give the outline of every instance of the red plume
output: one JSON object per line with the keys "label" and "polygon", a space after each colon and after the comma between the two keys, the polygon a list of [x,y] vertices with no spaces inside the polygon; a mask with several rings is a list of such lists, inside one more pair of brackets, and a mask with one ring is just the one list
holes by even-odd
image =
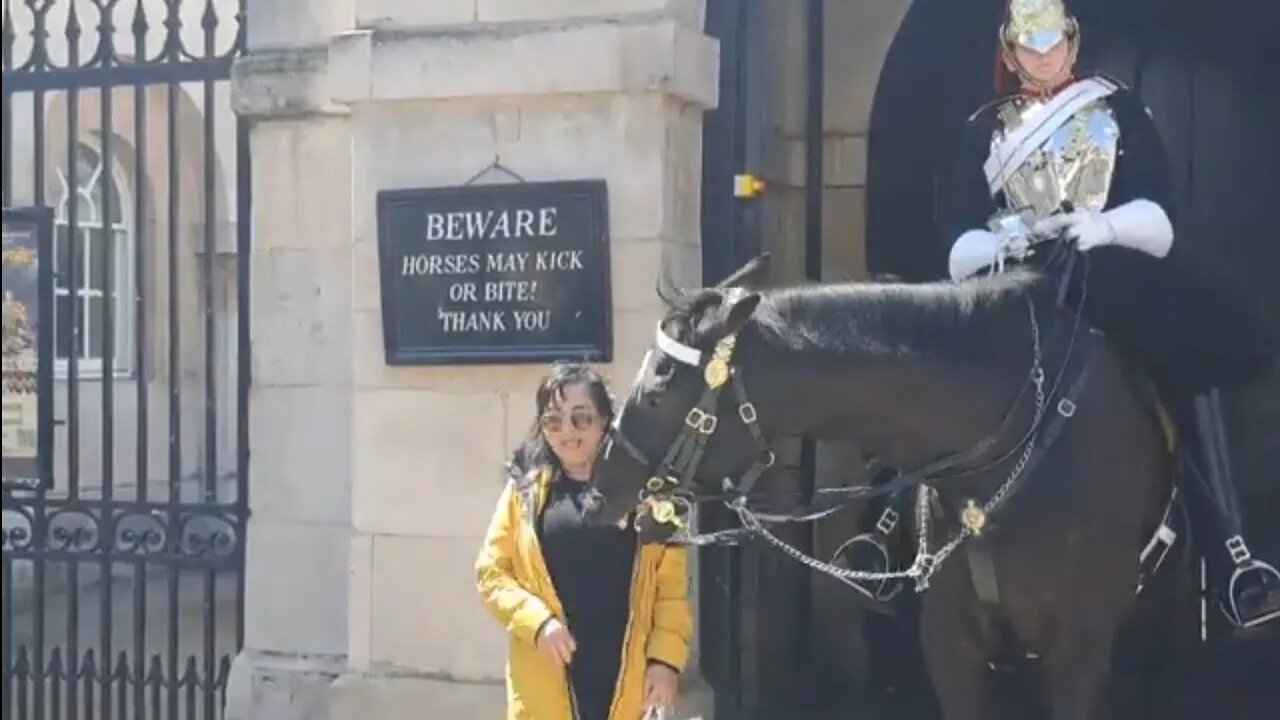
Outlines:
{"label": "red plume", "polygon": [[[997,96],[1003,96],[1014,92],[1018,89],[1020,82],[1016,74],[1009,70],[1003,59],[1003,38],[997,38],[993,71],[993,89]],[[1004,0],[1004,7],[999,22],[1004,23],[1009,19],[1011,0]]]}

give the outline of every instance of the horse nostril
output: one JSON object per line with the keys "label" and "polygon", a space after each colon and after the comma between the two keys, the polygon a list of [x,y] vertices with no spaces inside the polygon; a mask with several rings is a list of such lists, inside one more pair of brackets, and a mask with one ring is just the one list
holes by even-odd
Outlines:
{"label": "horse nostril", "polygon": [[595,490],[591,489],[584,494],[584,501],[585,509],[589,512],[599,512],[604,509],[605,503],[603,496]]}

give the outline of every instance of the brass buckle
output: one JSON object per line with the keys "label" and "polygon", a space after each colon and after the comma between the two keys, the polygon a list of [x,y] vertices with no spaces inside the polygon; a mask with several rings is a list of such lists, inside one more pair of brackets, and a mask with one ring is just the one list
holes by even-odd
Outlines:
{"label": "brass buckle", "polygon": [[727,362],[719,356],[712,358],[705,367],[704,372],[704,379],[708,387],[712,389],[719,389],[728,379],[730,374]]}
{"label": "brass buckle", "polygon": [[719,341],[713,351],[713,356],[704,369],[704,380],[708,387],[714,390],[722,387],[729,378],[731,374],[729,365],[736,342],[736,336],[730,335]]}
{"label": "brass buckle", "polygon": [[710,435],[714,433],[718,423],[716,416],[707,413],[696,407],[691,408],[685,419],[685,424],[689,427],[704,435]]}
{"label": "brass buckle", "polygon": [[968,529],[973,535],[977,536],[981,535],[987,523],[987,514],[971,498],[967,502],[961,513],[961,521],[964,527]]}

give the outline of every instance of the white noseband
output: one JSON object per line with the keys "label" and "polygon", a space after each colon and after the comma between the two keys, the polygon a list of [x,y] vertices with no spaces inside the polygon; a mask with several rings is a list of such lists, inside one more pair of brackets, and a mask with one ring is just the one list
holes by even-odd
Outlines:
{"label": "white noseband", "polygon": [[655,343],[660,350],[672,358],[692,367],[700,366],[701,351],[677,341],[665,334],[659,324],[655,334]]}

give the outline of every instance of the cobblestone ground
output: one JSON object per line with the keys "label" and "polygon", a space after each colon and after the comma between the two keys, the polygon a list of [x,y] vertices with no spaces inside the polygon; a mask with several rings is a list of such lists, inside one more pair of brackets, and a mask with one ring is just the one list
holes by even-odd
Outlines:
{"label": "cobblestone ground", "polygon": [[[1117,720],[1269,720],[1280,717],[1280,695],[1276,683],[1280,666],[1280,638],[1279,634],[1267,641],[1242,645],[1228,645],[1201,659],[1199,674],[1158,685],[1142,678],[1132,678],[1111,688],[1111,716]],[[762,720],[940,720],[931,703],[918,697],[919,691],[901,690],[902,697],[890,697],[882,693],[870,701],[863,699],[841,703],[831,692],[796,690],[794,695],[782,699],[763,713]],[[998,692],[1004,696],[1002,712],[990,720],[1047,720],[1049,712],[1031,706],[1027,697],[1035,693],[1034,680],[1013,676],[997,680]]]}

